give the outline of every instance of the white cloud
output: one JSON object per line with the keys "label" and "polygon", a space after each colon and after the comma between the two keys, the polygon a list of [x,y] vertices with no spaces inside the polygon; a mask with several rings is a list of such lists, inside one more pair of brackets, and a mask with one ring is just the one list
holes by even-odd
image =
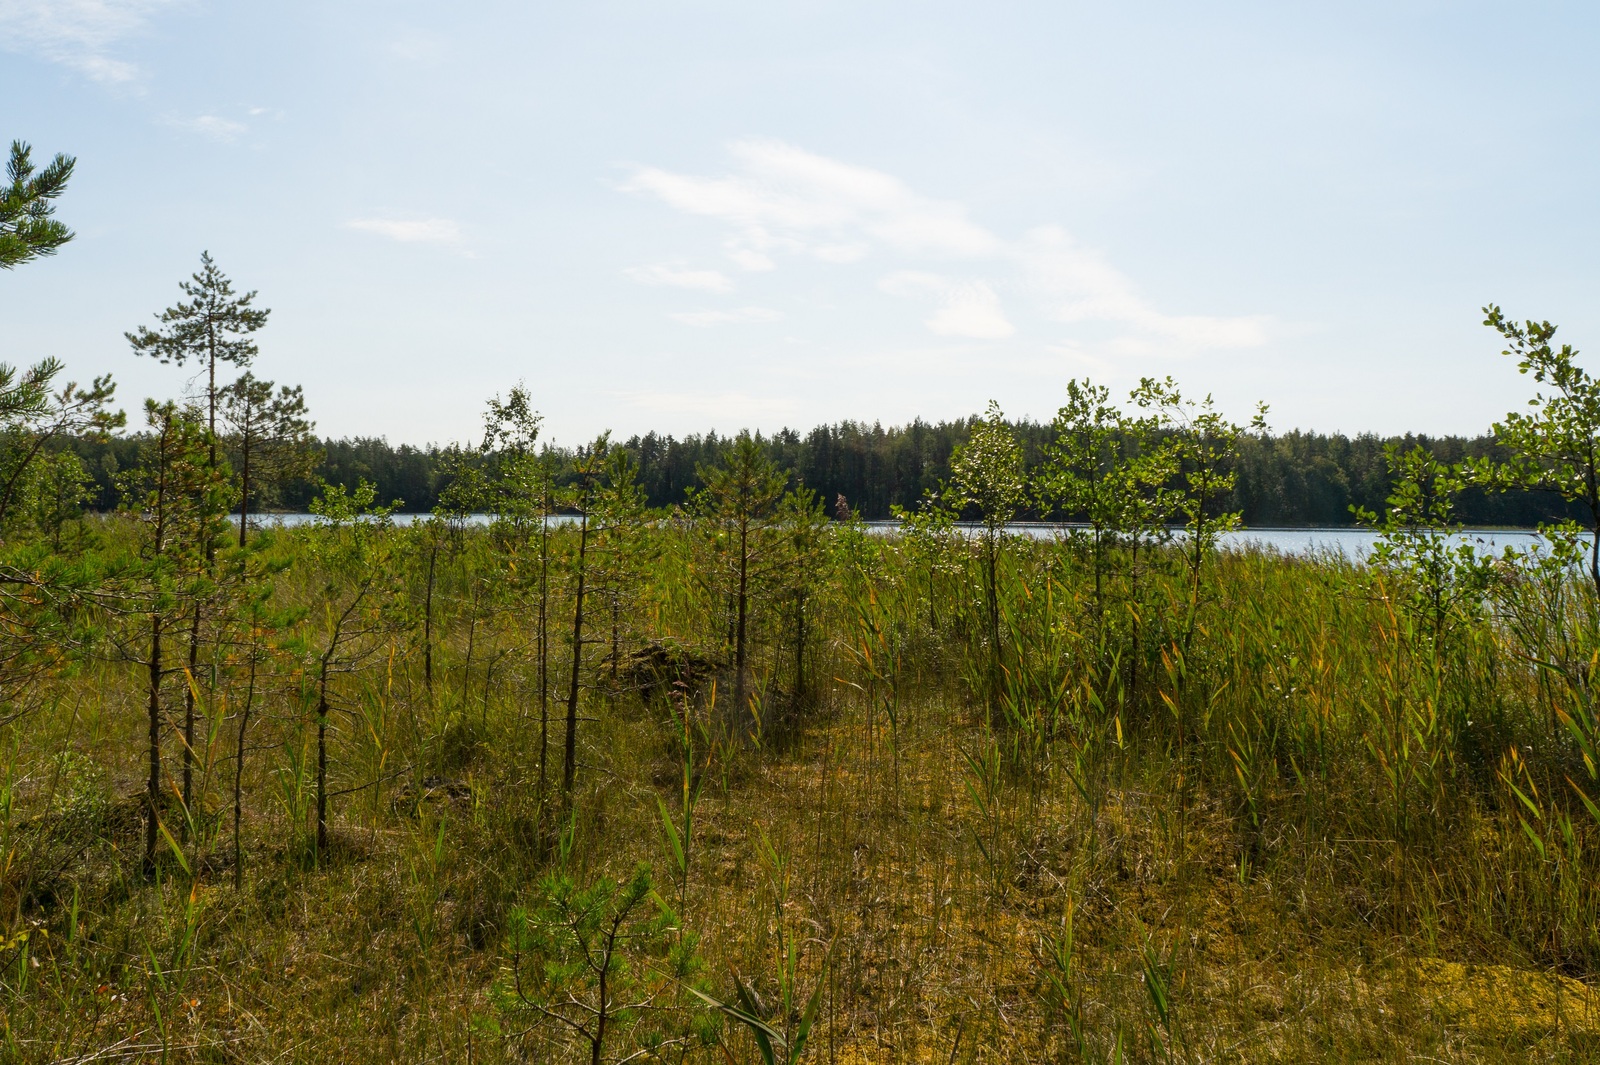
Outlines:
{"label": "white cloud", "polygon": [[746,307],[732,310],[710,310],[691,312],[680,312],[669,315],[674,320],[691,326],[704,327],[722,324],[745,324],[777,322],[784,318],[782,312],[766,308],[756,307]]}
{"label": "white cloud", "polygon": [[964,337],[976,339],[1003,339],[1015,334],[1015,327],[1006,319],[995,292],[985,282],[972,282],[957,287],[947,294],[945,305],[926,322],[928,328],[938,335]]}
{"label": "white cloud", "polygon": [[879,250],[918,265],[962,261],[967,279],[955,282],[924,270],[901,270],[886,277],[878,287],[891,295],[936,298],[942,306],[924,323],[935,334],[992,340],[1013,336],[1017,330],[1002,309],[997,288],[1027,300],[1042,318],[1064,325],[1101,322],[1125,329],[1118,342],[1131,350],[1157,341],[1169,352],[1260,346],[1267,341],[1272,322],[1264,316],[1175,315],[1154,307],[1130,279],[1093,250],[1080,246],[1060,227],[1042,226],[1017,239],[1005,239],[972,221],[962,203],[923,196],[890,174],[826,158],[774,140],[745,140],[731,144],[732,172],[714,177],[680,174],[653,167],[637,167],[622,189],[656,198],[679,211],[718,220],[733,229],[723,242],[723,250],[737,266],[749,271],[776,270],[785,255],[804,255],[824,263],[851,263]]}
{"label": "white cloud", "polygon": [[902,252],[954,256],[991,253],[1000,246],[996,237],[967,220],[963,206],[920,196],[888,174],[828,159],[773,140],[738,141],[730,148],[740,172],[724,178],[701,178],[649,167],[637,169],[625,189],[653,195],[681,211],[720,219],[737,227],[737,235],[724,244],[731,260],[746,270],[773,270],[772,251],[809,252],[825,262],[852,262],[870,252],[869,238]]}
{"label": "white cloud", "polygon": [[115,45],[144,28],[149,15],[183,0],[0,0],[0,46],[10,51],[36,54],[75,69],[94,80],[109,83],[127,83],[136,80],[141,72],[136,64],[109,55]]}
{"label": "white cloud", "polygon": [[729,242],[726,248],[728,256],[736,265],[749,272],[761,272],[775,270],[776,264],[772,258],[763,252],[758,251],[742,246],[736,242]]}
{"label": "white cloud", "polygon": [[982,281],[952,281],[938,275],[916,271],[899,271],[881,279],[878,287],[888,294],[904,298],[935,298],[942,305],[924,324],[937,335],[989,340],[1003,339],[1015,334],[1015,328],[1005,316],[998,296],[990,285]]}
{"label": "white cloud", "polygon": [[1229,317],[1171,315],[1160,312],[1139,296],[1133,283],[1095,252],[1080,247],[1059,227],[1042,227],[1027,234],[1016,251],[1025,284],[1034,291],[1046,316],[1063,323],[1094,322],[1118,322],[1193,348],[1257,347],[1267,341],[1269,321],[1263,316]]}
{"label": "white cloud", "polygon": [[193,118],[179,118],[171,115],[163,120],[165,124],[173,128],[225,142],[232,142],[249,128],[243,123],[214,115],[201,115]]}
{"label": "white cloud", "polygon": [[140,68],[134,63],[95,54],[68,54],[61,55],[47,55],[47,57],[75,68],[92,80],[107,83],[129,83],[134,81],[140,76]]}
{"label": "white cloud", "polygon": [[726,275],[714,270],[695,270],[679,262],[627,268],[623,271],[626,277],[645,285],[675,287],[717,293],[731,292],[734,284]]}
{"label": "white cloud", "polygon": [[845,255],[856,259],[867,252],[862,235],[904,252],[960,256],[992,254],[1001,246],[995,235],[969,221],[961,204],[922,197],[888,174],[836,161],[772,140],[746,140],[729,147],[740,171],[724,178],[707,178],[682,175],[651,167],[638,168],[625,189],[655,196],[681,211],[716,218],[740,227],[736,247],[762,253],[775,246],[804,251],[821,239],[817,252],[824,259]]}
{"label": "white cloud", "polygon": [[350,220],[344,224],[347,228],[379,235],[400,242],[457,243],[460,239],[460,228],[455,221],[447,219],[426,219],[416,220],[368,218]]}

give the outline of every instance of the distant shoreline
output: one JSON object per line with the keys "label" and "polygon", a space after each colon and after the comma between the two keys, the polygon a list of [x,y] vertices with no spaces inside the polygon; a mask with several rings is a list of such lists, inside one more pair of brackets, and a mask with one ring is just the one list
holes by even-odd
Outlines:
{"label": "distant shoreline", "polygon": [[[1370,526],[1349,524],[1345,525],[1242,525],[1231,532],[1298,533],[1331,532],[1378,532]],[[1471,525],[1452,530],[1455,534],[1464,535],[1508,533],[1533,535],[1540,530],[1535,526],[1511,526]],[[1040,530],[1048,529],[1086,530],[1091,527],[1085,522],[1013,521],[1005,524],[1007,529]],[[309,519],[315,517],[310,511],[283,510],[279,511],[251,511],[250,520],[292,518]],[[391,516],[408,524],[434,516],[428,511],[397,511]],[[864,525],[881,528],[893,528],[905,523],[896,519],[872,519],[862,521]],[[493,517],[485,512],[466,515],[467,520],[474,524],[487,524]],[[984,528],[982,521],[956,521],[954,525],[961,528]],[[577,514],[556,514],[551,516],[564,521],[576,519]],[[1181,532],[1184,526],[1170,524],[1166,529],[1171,532]],[[831,524],[843,524],[831,518]],[[230,520],[238,520],[235,512]],[[103,515],[111,512],[94,512]]]}

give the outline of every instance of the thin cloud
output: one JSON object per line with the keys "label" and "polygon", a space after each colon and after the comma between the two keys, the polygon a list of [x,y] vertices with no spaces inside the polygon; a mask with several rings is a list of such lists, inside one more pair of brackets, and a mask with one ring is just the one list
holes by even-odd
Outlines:
{"label": "thin cloud", "polygon": [[733,290],[733,281],[719,271],[693,269],[681,263],[663,263],[629,268],[623,271],[624,275],[637,282],[645,285],[674,287],[716,293],[726,293]]}
{"label": "thin cloud", "polygon": [[776,262],[764,252],[746,246],[740,240],[731,240],[725,244],[726,255],[737,265],[749,272],[762,272],[776,270]]}
{"label": "thin cloud", "polygon": [[346,228],[382,236],[395,241],[409,243],[434,243],[451,244],[459,242],[461,235],[458,223],[448,219],[423,219],[417,220],[401,219],[365,218],[351,220],[345,223]]}
{"label": "thin cloud", "polygon": [[822,257],[866,254],[861,234],[903,252],[964,256],[995,253],[1001,244],[993,234],[969,221],[961,204],[919,196],[892,175],[840,162],[772,140],[746,140],[729,146],[740,172],[726,177],[708,178],[677,174],[653,167],[638,168],[624,187],[628,191],[652,195],[681,211],[716,218],[740,227],[732,251],[762,254],[777,247],[798,251],[815,247]]}
{"label": "thin cloud", "polygon": [[706,327],[724,324],[746,324],[769,323],[783,320],[784,314],[776,310],[758,307],[747,307],[731,310],[710,310],[672,313],[669,317],[683,324],[699,327]]}
{"label": "thin cloud", "polygon": [[115,46],[144,29],[151,14],[176,5],[183,0],[0,0],[0,46],[9,51],[31,54],[71,67],[93,80],[114,84],[135,82],[142,72],[136,64],[110,55]]}
{"label": "thin cloud", "polygon": [[1025,284],[1035,293],[1044,315],[1062,323],[1097,322],[1121,323],[1193,348],[1228,348],[1260,346],[1268,340],[1270,321],[1264,316],[1227,317],[1165,314],[1139,295],[1132,281],[1091,250],[1080,247],[1060,227],[1042,227],[1029,233],[1015,250]]}
{"label": "thin cloud", "polygon": [[952,281],[936,274],[914,271],[900,271],[882,278],[878,286],[884,293],[903,298],[934,298],[942,305],[924,324],[936,335],[987,340],[1006,339],[1017,331],[1004,314],[999,297],[990,285],[982,281]]}
{"label": "thin cloud", "polygon": [[200,135],[222,142],[232,142],[249,129],[244,123],[214,115],[201,115],[191,118],[181,118],[170,116],[163,120],[166,125],[179,130]]}
{"label": "thin cloud", "polygon": [[956,287],[945,295],[945,304],[926,323],[929,329],[937,335],[996,340],[1012,336],[1016,330],[1003,314],[998,297],[988,284],[980,281],[967,283]]}
{"label": "thin cloud", "polygon": [[880,290],[897,297],[936,298],[941,306],[924,324],[936,335],[1000,341],[1017,331],[1001,306],[999,290],[1028,301],[1041,319],[1061,325],[1100,323],[1123,327],[1126,347],[1160,341],[1168,351],[1253,347],[1267,342],[1274,326],[1267,316],[1176,315],[1157,307],[1138,291],[1138,286],[1094,250],[1079,245],[1060,227],[1041,226],[1016,239],[1003,238],[973,221],[963,204],[922,195],[893,175],[827,158],[774,140],[744,140],[729,145],[733,171],[720,176],[685,175],[654,167],[637,167],[621,189],[657,199],[678,211],[717,220],[732,229],[721,245],[732,263],[747,271],[775,271],[788,255],[828,263],[853,263],[879,251],[920,264],[963,262],[966,278],[956,282],[925,269],[895,271],[879,283]]}

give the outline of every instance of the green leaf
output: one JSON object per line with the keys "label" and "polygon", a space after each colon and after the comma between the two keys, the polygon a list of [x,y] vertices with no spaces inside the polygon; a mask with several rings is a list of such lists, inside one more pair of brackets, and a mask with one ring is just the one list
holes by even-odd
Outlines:
{"label": "green leaf", "polygon": [[826,987],[832,949],[830,945],[815,987],[803,1011],[802,1016],[796,1030],[794,1042],[788,1059],[791,1064],[798,1061],[819,1011],[823,993]]}
{"label": "green leaf", "polygon": [[[780,1033],[750,1012],[724,1003],[685,983],[684,989],[725,1015],[749,1028],[758,1045],[766,1065],[776,1065],[777,1059],[772,1045],[774,1041],[780,1046],[788,1046]],[[748,1007],[753,1008],[747,999],[748,993],[742,984],[736,982],[737,991]]]}
{"label": "green leaf", "polygon": [[677,829],[664,802],[658,796],[657,801],[664,832],[676,865],[680,872],[684,870],[685,860],[681,838]]}
{"label": "green leaf", "polygon": [[1513,793],[1534,816],[1538,820],[1543,820],[1543,813],[1522,790],[1515,785],[1508,782],[1508,786]]}
{"label": "green leaf", "polygon": [[157,819],[157,827],[178,861],[185,874],[192,877],[192,873],[181,847],[162,821]]}
{"label": "green leaf", "polygon": [[1531,828],[1526,819],[1519,817],[1519,823],[1523,831],[1527,837],[1533,844],[1542,860],[1546,860],[1546,850],[1543,842]]}
{"label": "green leaf", "polygon": [[1600,807],[1568,776],[1568,783],[1578,795],[1589,813],[1596,822],[1600,824]]}

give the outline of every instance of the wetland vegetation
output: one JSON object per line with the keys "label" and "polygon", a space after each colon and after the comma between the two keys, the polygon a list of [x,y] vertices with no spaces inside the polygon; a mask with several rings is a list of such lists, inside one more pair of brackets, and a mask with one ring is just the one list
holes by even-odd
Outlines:
{"label": "wetland vegetation", "polygon": [[[1600,643],[1597,466],[1600,390],[1546,324],[1485,317],[1538,388],[1534,404],[1494,428],[1495,448],[1462,457],[1394,445],[1385,455],[1386,498],[1357,515],[1383,534],[1370,560],[1218,549],[1218,536],[1238,525],[1240,463],[1265,437],[1265,420],[1238,424],[1169,381],[1148,380],[1123,403],[1088,381],[1067,384],[1059,417],[1028,440],[994,408],[968,421],[895,535],[870,533],[842,492],[825,499],[750,434],[711,446],[673,506],[651,506],[635,448],[600,438],[566,452],[542,447],[534,394],[520,386],[488,402],[483,439],[447,457],[432,519],[402,527],[371,483],[322,483],[307,526],[254,529],[229,517],[317,468],[304,396],[251,376],[266,315],[207,258],[180,303],[128,338],[136,352],[202,371],[194,395],[146,405],[139,432],[124,436],[110,380],[65,387],[53,361],[0,374],[0,1060],[31,1061],[839,1062],[1461,1060],[1582,1061],[1600,1054],[1600,721],[1593,696]],[[1459,500],[1533,491],[1563,501],[1539,553],[1490,556],[1451,538]],[[79,445],[117,437],[116,510],[97,514]],[[1009,535],[1006,524],[1027,511],[1082,522],[1055,540]],[[46,203],[66,180],[35,187],[19,145],[14,195]],[[71,235],[35,225],[44,253]]]}

